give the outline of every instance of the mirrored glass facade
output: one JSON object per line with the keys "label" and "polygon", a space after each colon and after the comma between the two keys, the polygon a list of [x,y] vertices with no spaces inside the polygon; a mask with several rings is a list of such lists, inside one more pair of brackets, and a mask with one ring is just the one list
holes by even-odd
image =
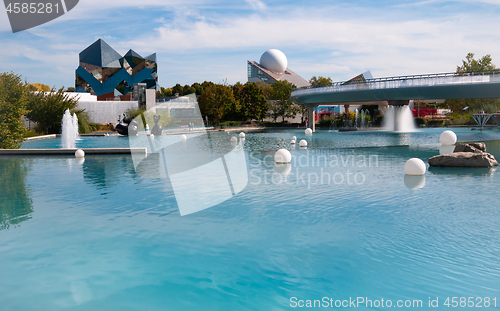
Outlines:
{"label": "mirrored glass facade", "polygon": [[123,57],[117,52],[102,39],[99,39],[79,54],[79,66],[76,71],[76,75],[75,86],[76,92],[87,92],[101,97],[112,98],[132,93],[134,84],[139,83],[145,83],[148,89],[158,89],[158,77],[157,72],[156,53],[143,57],[131,49]]}

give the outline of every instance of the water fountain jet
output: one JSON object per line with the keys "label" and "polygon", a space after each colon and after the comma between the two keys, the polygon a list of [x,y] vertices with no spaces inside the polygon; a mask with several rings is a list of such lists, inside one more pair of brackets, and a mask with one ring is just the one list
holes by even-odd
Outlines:
{"label": "water fountain jet", "polygon": [[76,114],[71,115],[71,114],[68,108],[64,114],[62,120],[61,141],[61,145],[63,149],[74,149],[76,146],[76,142],[79,138],[78,125],[78,119]]}

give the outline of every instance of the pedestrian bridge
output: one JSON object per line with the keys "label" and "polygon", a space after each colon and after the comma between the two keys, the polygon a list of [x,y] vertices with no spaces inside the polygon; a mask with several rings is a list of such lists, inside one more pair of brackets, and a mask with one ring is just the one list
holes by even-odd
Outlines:
{"label": "pedestrian bridge", "polygon": [[[308,120],[314,120],[313,109],[319,105],[380,104],[386,102],[390,105],[405,105],[410,100],[443,99],[474,98],[500,98],[500,69],[491,71],[471,72],[402,76],[383,78],[369,79],[358,82],[346,81],[314,86],[301,87],[292,91],[291,100],[308,108]],[[310,127],[315,125],[310,121]]]}
{"label": "pedestrian bridge", "polygon": [[338,82],[324,85],[310,86],[299,88],[292,91],[291,99],[299,104],[316,106],[320,104],[346,104],[354,102],[389,101],[396,101],[438,99],[471,98],[500,98],[500,70],[492,71],[436,74],[404,76],[370,79],[360,82]]}

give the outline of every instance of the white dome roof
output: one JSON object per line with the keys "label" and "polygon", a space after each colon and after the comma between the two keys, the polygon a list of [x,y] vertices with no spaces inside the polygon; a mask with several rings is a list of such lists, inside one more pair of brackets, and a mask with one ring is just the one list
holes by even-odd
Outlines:
{"label": "white dome roof", "polygon": [[275,73],[280,73],[280,74],[284,73],[287,67],[288,63],[287,59],[284,53],[279,50],[275,49],[270,49],[263,54],[260,59],[260,65],[269,70]]}

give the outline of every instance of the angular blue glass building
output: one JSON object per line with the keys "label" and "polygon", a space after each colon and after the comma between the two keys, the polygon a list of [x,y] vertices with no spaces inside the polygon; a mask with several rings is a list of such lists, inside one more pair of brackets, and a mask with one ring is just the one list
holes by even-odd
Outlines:
{"label": "angular blue glass building", "polygon": [[146,89],[158,89],[158,81],[156,57],[156,53],[143,57],[131,49],[123,57],[117,52],[102,39],[99,39],[79,54],[79,66],[76,71],[75,92],[87,92],[98,96],[98,100],[104,100],[109,98],[113,98],[132,93],[134,84],[139,83],[146,83]]}

